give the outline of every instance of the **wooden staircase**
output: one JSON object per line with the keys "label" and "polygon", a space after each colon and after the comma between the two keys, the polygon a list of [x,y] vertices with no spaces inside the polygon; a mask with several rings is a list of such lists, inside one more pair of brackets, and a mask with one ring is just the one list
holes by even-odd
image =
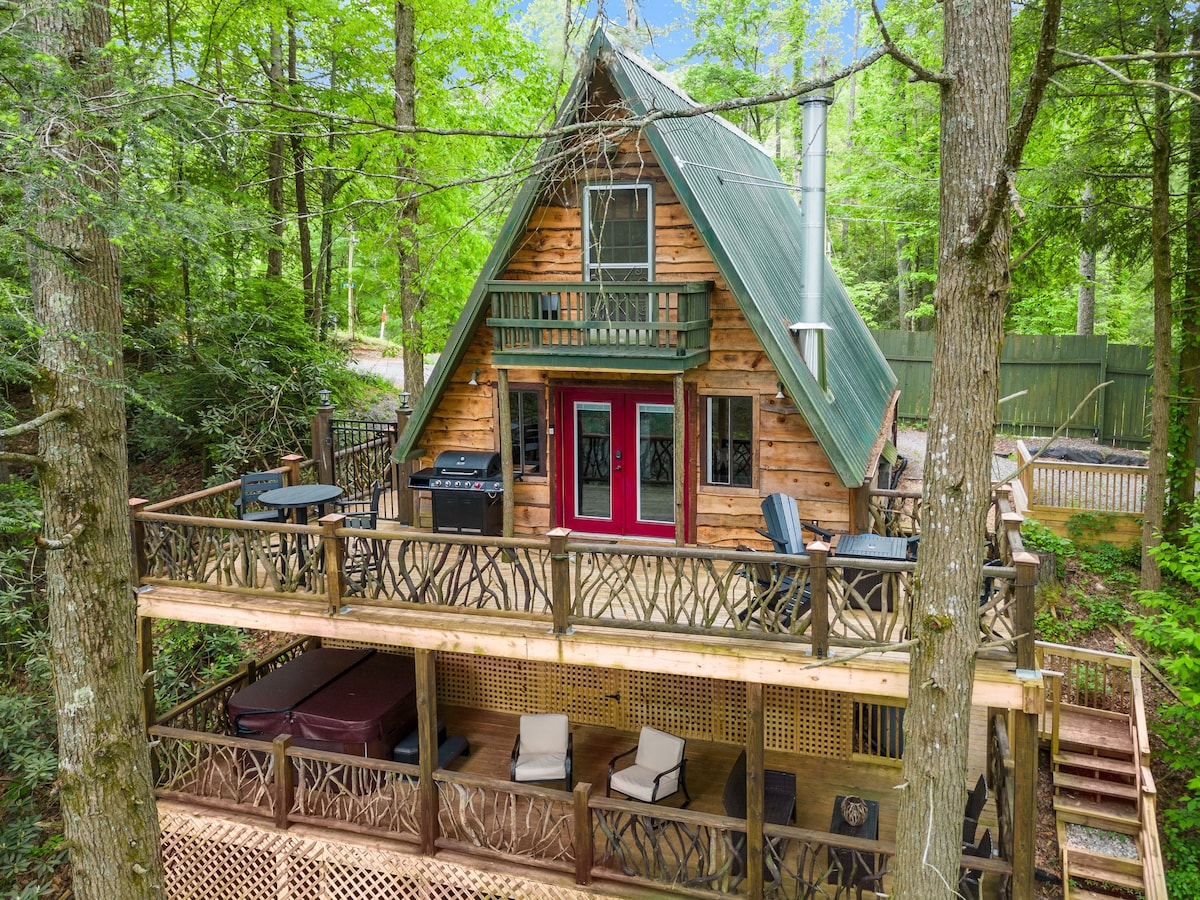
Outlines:
{"label": "wooden staircase", "polygon": [[[1135,893],[1150,900],[1166,899],[1164,872],[1154,816],[1155,790],[1149,767],[1148,743],[1137,661],[1122,657],[1130,668],[1127,712],[1061,702],[1064,677],[1052,671],[1049,731],[1057,834],[1062,871],[1064,900],[1123,900]],[[1070,839],[1069,825],[1082,825],[1112,834],[1106,841],[1099,834],[1096,846],[1085,848]],[[1067,694],[1073,699],[1081,699],[1079,690]],[[1116,654],[1095,654],[1115,658]]]}

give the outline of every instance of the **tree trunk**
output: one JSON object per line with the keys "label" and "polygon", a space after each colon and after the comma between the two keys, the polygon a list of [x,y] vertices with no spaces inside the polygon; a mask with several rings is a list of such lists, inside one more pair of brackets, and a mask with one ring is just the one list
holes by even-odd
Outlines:
{"label": "tree trunk", "polygon": [[122,363],[122,308],[116,249],[92,211],[115,205],[118,180],[117,154],[101,110],[116,108],[106,55],[110,32],[109,8],[101,3],[42,7],[31,17],[41,58],[37,96],[46,99],[22,114],[41,156],[40,168],[25,181],[32,295],[41,332],[35,398],[38,414],[64,413],[40,429],[39,446],[51,660],[58,727],[60,807],[73,869],[74,895],[82,900],[163,897],[159,830],[142,709],[135,634],[136,603],[130,578],[131,555]]}
{"label": "tree trunk", "polygon": [[[1184,237],[1184,255],[1183,292],[1177,316],[1181,346],[1176,400],[1172,414],[1171,493],[1167,514],[1166,531],[1173,537],[1187,521],[1188,509],[1195,499],[1195,473],[1197,452],[1200,447],[1200,279],[1200,102],[1188,104],[1188,153]],[[1193,20],[1191,46],[1193,51],[1200,50],[1200,13]],[[1192,66],[1191,90],[1200,94],[1200,64]]]}
{"label": "tree trunk", "polygon": [[[402,145],[397,164],[397,200],[399,208],[397,239],[405,389],[409,391],[414,402],[420,398],[424,389],[423,335],[420,318],[421,305],[418,287],[419,267],[417,232],[419,209],[415,188],[415,148],[410,135]],[[395,121],[398,126],[411,126],[415,124],[415,34],[414,9],[409,3],[397,2],[395,9]]]}
{"label": "tree trunk", "polygon": [[1082,204],[1081,217],[1081,245],[1079,259],[1079,272],[1081,279],[1078,291],[1076,335],[1093,335],[1095,327],[1095,289],[1097,254],[1089,244],[1090,225],[1094,217],[1095,213],[1091,183],[1086,183],[1084,188],[1081,200]]}
{"label": "tree trunk", "polygon": [[[296,214],[301,261],[304,302],[307,320],[316,326],[319,315],[314,295],[314,277],[308,204],[307,200],[306,161],[302,136],[294,125],[290,138],[293,161]],[[295,92],[299,83],[297,71],[297,43],[294,10],[288,9],[288,84],[291,91]],[[299,98],[292,96],[292,102],[296,103]]]}
{"label": "tree trunk", "polygon": [[988,241],[975,250],[971,245],[1003,163],[1009,123],[1010,5],[1000,0],[948,0],[944,5],[944,74],[953,80],[941,89],[939,256],[927,463],[925,468],[923,538],[917,565],[912,634],[918,643],[912,651],[905,732],[906,744],[922,752],[904,754],[893,896],[917,898],[952,897],[959,878],[962,812],[965,804],[972,685],[979,634],[978,602],[987,511],[990,500],[990,469],[1010,246],[1010,226],[1005,212]]}
{"label": "tree trunk", "polygon": [[[282,276],[283,264],[284,209],[283,182],[284,140],[283,133],[276,133],[271,139],[268,155],[268,170],[267,175],[268,201],[271,212],[270,235],[267,258],[267,276],[278,278]],[[280,92],[283,80],[282,46],[279,31],[272,25],[270,32],[270,63],[269,76],[272,94]]]}
{"label": "tree trunk", "polygon": [[[1160,542],[1164,523],[1170,412],[1172,333],[1170,194],[1170,122],[1171,112],[1170,97],[1166,89],[1156,88],[1154,115],[1151,125],[1151,250],[1154,315],[1154,337],[1151,406],[1150,440],[1142,535],[1142,552],[1140,586],[1143,590],[1158,590],[1162,585],[1161,571],[1149,550]],[[1171,74],[1171,60],[1160,59],[1155,62],[1156,77],[1161,84],[1168,84]],[[1156,30],[1156,51],[1165,52],[1169,47],[1166,26],[1160,24]]]}
{"label": "tree trunk", "polygon": [[914,323],[912,318],[909,314],[913,306],[909,295],[910,263],[907,253],[908,239],[906,235],[900,234],[897,239],[896,247],[899,330],[910,331],[914,330]]}

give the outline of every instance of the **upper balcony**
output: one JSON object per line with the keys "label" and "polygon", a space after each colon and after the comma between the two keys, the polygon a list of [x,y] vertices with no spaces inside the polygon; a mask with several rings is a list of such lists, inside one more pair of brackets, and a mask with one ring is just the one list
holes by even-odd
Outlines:
{"label": "upper balcony", "polygon": [[667,283],[663,282],[590,283],[495,281],[488,283],[491,313],[486,323],[494,331],[494,362],[500,366],[517,366],[549,369],[600,368],[625,371],[682,372],[708,361],[710,325],[710,282]]}

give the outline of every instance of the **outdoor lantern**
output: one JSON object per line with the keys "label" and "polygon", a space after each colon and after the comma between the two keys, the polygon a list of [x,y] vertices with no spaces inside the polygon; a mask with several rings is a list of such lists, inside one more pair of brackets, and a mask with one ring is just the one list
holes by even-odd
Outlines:
{"label": "outdoor lantern", "polygon": [[400,397],[400,410],[409,410],[410,391],[402,390],[399,395]]}
{"label": "outdoor lantern", "polygon": [[319,402],[321,407],[329,407],[331,403],[332,390],[328,389],[321,389],[318,391],[319,397]]}

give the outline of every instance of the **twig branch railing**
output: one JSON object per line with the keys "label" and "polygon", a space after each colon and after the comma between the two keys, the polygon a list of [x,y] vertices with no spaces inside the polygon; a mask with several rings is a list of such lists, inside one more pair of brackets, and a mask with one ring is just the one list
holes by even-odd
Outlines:
{"label": "twig branch railing", "polygon": [[[347,529],[336,513],[308,526],[177,515],[135,507],[132,514],[139,582],[271,596],[286,594],[321,605],[332,615],[344,607],[411,607],[544,620],[560,633],[577,624],[696,634],[724,634],[768,640],[796,640],[811,644],[819,657],[831,647],[889,647],[908,639],[914,563],[837,558],[816,544],[800,555],[572,540],[570,533],[559,529],[544,538],[503,538]],[[979,606],[982,643],[1004,642],[1015,653],[1017,638],[1030,629],[1017,627],[1019,606],[1032,619],[1032,576],[1019,578],[1018,567],[1030,564],[1018,558],[1017,565],[981,568],[980,583],[990,585]]]}

